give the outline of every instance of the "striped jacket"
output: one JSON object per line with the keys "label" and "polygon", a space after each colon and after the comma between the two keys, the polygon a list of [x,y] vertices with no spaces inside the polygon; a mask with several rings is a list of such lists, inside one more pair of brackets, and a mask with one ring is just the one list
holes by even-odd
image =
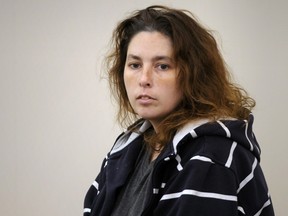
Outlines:
{"label": "striped jacket", "polygon": [[[147,207],[142,215],[149,216],[153,215],[160,216],[240,216],[273,216],[274,212],[266,183],[259,163],[260,159],[260,149],[252,130],[253,116],[250,115],[249,121],[231,120],[224,120],[213,122],[203,121],[187,125],[179,131],[158,157],[155,162],[152,178],[151,191]],[[104,160],[99,174],[86,194],[84,205],[84,216],[109,216],[115,202],[119,189],[124,185],[127,178],[132,171],[143,141],[142,133],[151,126],[147,121],[141,123],[140,133],[132,133],[128,131],[120,135],[112,149]]]}

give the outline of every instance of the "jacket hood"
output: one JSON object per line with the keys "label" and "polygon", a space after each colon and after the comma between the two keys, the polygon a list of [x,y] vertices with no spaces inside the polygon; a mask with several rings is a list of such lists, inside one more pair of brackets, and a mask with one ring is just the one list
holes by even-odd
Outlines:
{"label": "jacket hood", "polygon": [[[192,121],[184,126],[184,127],[178,130],[173,139],[173,150],[176,155],[177,153],[178,145],[184,137],[188,136],[192,136],[192,138],[195,138],[203,136],[221,136],[232,140],[236,142],[254,154],[258,161],[260,161],[260,155],[261,151],[255,136],[253,132],[253,124],[254,118],[252,114],[250,114],[248,120],[241,120],[230,118],[225,118],[212,122],[207,119],[203,119],[195,121]],[[138,123],[139,125],[139,132],[132,132],[128,130],[121,135],[119,137],[115,143],[110,153],[113,154],[123,149],[127,146],[134,140],[146,131],[151,125],[148,121],[143,121]]]}
{"label": "jacket hood", "polygon": [[177,148],[182,139],[189,134],[191,137],[195,138],[203,136],[220,136],[234,141],[238,144],[242,146],[254,154],[258,161],[260,161],[260,156],[261,152],[260,148],[253,131],[253,124],[254,118],[252,114],[250,114],[248,120],[240,120],[231,118],[227,119],[223,119],[212,122],[208,120],[201,120],[187,124],[176,133],[173,140],[173,147],[176,154],[177,152]]}

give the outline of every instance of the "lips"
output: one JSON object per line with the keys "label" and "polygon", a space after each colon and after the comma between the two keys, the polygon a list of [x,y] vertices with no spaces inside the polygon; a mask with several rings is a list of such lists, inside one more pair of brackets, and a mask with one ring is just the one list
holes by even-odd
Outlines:
{"label": "lips", "polygon": [[139,104],[146,106],[152,104],[156,99],[154,98],[149,95],[143,94],[140,95],[136,98]]}
{"label": "lips", "polygon": [[156,99],[148,95],[144,94],[143,95],[139,95],[136,99],[147,100],[154,100]]}

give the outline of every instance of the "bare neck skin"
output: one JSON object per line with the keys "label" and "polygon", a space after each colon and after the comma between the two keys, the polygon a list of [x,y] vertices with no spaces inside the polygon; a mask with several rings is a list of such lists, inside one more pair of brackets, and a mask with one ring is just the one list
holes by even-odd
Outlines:
{"label": "bare neck skin", "polygon": [[[160,154],[163,148],[160,147],[159,144],[157,144],[153,147],[155,148],[151,150],[151,162],[155,160]],[[157,133],[158,132],[157,127],[159,123],[160,122],[155,121],[151,121],[150,119],[150,123],[151,123],[153,128],[154,128],[155,133]]]}
{"label": "bare neck skin", "polygon": [[151,154],[151,158],[150,161],[151,159],[150,163],[151,162],[157,159],[161,152],[161,150],[157,151],[153,150]]}

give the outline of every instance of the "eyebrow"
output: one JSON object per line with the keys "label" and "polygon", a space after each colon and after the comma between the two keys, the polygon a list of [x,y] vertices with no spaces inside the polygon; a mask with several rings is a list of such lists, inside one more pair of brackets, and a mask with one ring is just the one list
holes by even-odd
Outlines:
{"label": "eyebrow", "polygon": [[[160,56],[156,56],[152,58],[153,61],[164,60],[168,60],[173,62],[173,59],[171,57],[159,55]],[[130,59],[141,60],[141,57],[133,54],[129,54],[127,57],[127,59]]]}

